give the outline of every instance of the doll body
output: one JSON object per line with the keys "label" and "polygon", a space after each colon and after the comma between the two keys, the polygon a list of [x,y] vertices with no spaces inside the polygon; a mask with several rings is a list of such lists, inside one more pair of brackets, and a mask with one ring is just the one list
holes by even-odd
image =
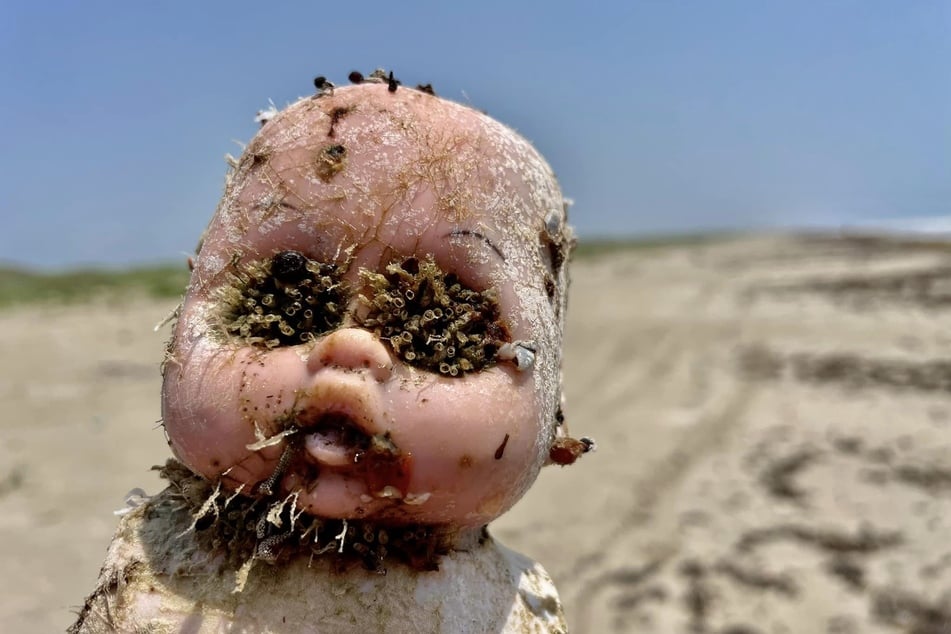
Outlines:
{"label": "doll body", "polygon": [[[434,634],[557,633],[568,631],[554,584],[539,564],[504,547],[479,529],[458,540],[456,549],[440,557],[438,570],[422,571],[404,563],[388,563],[385,575],[354,564],[341,569],[339,561],[329,557],[298,556],[274,565],[259,561],[238,563],[226,547],[209,545],[208,535],[191,527],[192,517],[180,491],[189,486],[189,477],[179,474],[168,489],[124,516],[108,550],[96,591],[89,597],[71,633],[160,632],[189,634],[233,632],[340,634],[378,632]],[[336,553],[339,539],[330,544]]]}

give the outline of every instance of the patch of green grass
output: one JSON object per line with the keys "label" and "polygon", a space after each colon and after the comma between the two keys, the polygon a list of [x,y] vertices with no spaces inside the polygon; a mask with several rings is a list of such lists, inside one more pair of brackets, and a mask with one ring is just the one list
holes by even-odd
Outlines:
{"label": "patch of green grass", "polygon": [[572,257],[585,258],[593,257],[628,251],[696,246],[735,237],[736,234],[721,232],[709,232],[705,233],[692,233],[661,235],[637,236],[621,238],[580,238],[575,249],[572,253]]}
{"label": "patch of green grass", "polygon": [[13,267],[0,267],[0,308],[31,303],[79,303],[95,299],[118,300],[136,297],[177,298],[183,294],[189,278],[189,271],[183,265],[156,265],[123,270],[79,269],[54,273],[30,271]]}

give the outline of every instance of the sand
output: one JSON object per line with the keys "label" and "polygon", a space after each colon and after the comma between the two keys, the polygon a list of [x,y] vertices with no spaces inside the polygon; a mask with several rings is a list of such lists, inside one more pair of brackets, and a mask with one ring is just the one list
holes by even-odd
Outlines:
{"label": "sand", "polygon": [[[618,252],[573,263],[566,356],[567,419],[574,434],[595,437],[599,450],[570,468],[549,467],[523,501],[491,527],[501,541],[542,561],[559,586],[573,632],[835,633],[951,631],[951,329],[951,246],[888,240],[763,237]],[[0,443],[0,631],[25,633],[63,631],[93,584],[125,494],[135,486],[154,493],[161,484],[149,468],[169,455],[159,421],[159,363],[168,329],[152,332],[174,303],[132,299],[68,307],[20,308],[0,312],[0,396],[4,405]]]}

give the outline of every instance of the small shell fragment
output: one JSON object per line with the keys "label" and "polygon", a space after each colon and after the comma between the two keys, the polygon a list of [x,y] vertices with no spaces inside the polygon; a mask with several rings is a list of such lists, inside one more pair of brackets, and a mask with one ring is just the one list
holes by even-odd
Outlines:
{"label": "small shell fragment", "polygon": [[397,499],[401,499],[403,496],[400,490],[396,486],[388,485],[383,487],[380,491],[374,492],[374,496],[378,498]]}
{"label": "small shell fragment", "polygon": [[419,505],[423,504],[428,501],[431,496],[431,492],[426,492],[424,493],[410,493],[405,496],[403,500],[404,504],[411,505]]}
{"label": "small shell fragment", "polygon": [[254,121],[262,126],[279,114],[277,109],[273,102],[270,102],[269,108],[257,111]]}
{"label": "small shell fragment", "polygon": [[113,511],[114,515],[119,516],[125,515],[136,509],[136,508],[149,501],[150,497],[143,489],[137,487],[128,492],[124,498],[125,507],[117,510]]}
{"label": "small shell fragment", "polygon": [[528,341],[514,341],[516,342],[502,344],[497,353],[499,360],[514,361],[517,371],[527,371],[533,368],[535,362],[536,348],[534,342]]}
{"label": "small shell fragment", "polygon": [[261,439],[257,442],[246,445],[246,449],[250,451],[258,451],[267,447],[274,446],[280,443],[284,438],[297,432],[298,428],[291,427],[280,432],[270,437]]}
{"label": "small shell fragment", "polygon": [[560,235],[562,231],[562,215],[552,210],[547,216],[545,220],[545,229],[548,235],[552,237],[555,237]]}

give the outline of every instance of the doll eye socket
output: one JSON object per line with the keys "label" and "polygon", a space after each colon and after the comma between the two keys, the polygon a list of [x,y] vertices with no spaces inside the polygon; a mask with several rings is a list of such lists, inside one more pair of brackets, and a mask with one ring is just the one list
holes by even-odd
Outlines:
{"label": "doll eye socket", "polygon": [[349,292],[342,281],[342,270],[339,266],[313,261],[295,250],[277,252],[272,258],[247,263],[231,273],[229,281],[218,291],[219,319],[222,333],[244,344],[267,348],[300,344],[338,327],[343,320]]}
{"label": "doll eye socket", "polygon": [[389,264],[381,274],[361,268],[360,275],[367,293],[358,296],[364,307],[358,320],[362,326],[375,332],[380,339],[388,344],[396,355],[415,367],[449,376],[459,376],[467,372],[478,371],[495,363],[498,349],[510,338],[501,317],[496,290],[477,291],[463,284],[455,274],[444,272],[429,255],[424,261],[413,258]]}

